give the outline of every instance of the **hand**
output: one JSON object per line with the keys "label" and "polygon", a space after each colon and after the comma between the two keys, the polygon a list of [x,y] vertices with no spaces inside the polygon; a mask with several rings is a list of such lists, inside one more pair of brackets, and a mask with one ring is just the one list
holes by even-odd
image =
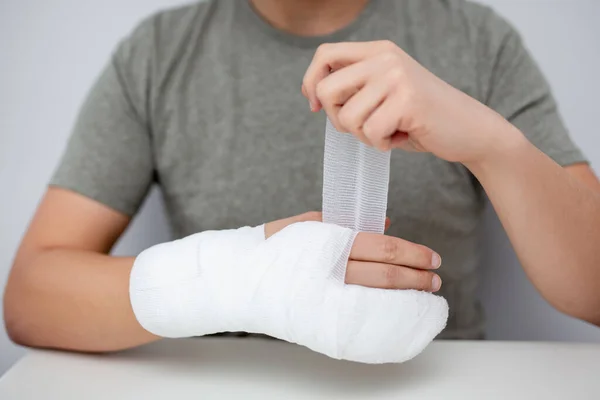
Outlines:
{"label": "hand", "polygon": [[494,111],[443,81],[427,70],[389,40],[377,42],[325,44],[319,47],[304,77],[302,91],[309,100],[312,112],[323,108],[338,131],[351,133],[365,143],[381,150],[400,148],[410,151],[430,152],[443,159],[453,162],[476,162],[486,157],[493,151],[502,151],[505,146],[520,142],[524,135]]}
{"label": "hand", "polygon": [[[357,236],[352,247],[346,273],[346,283],[375,288],[392,289],[412,289],[435,292],[441,288],[441,278],[431,271],[441,267],[441,258],[436,253],[427,247],[397,238],[379,234],[361,232]],[[265,237],[269,238],[289,225],[300,222],[313,221],[322,222],[322,214],[318,212],[310,212],[301,215],[272,222],[265,224]],[[390,226],[389,217],[386,221],[386,229]]]}

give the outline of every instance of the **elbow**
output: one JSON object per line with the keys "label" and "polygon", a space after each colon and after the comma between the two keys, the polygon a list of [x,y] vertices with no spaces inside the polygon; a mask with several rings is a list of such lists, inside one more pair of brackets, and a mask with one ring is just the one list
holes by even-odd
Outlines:
{"label": "elbow", "polygon": [[22,346],[28,346],[28,344],[24,330],[19,328],[19,322],[12,317],[7,315],[5,310],[4,319],[4,323],[5,329],[10,340],[15,344]]}
{"label": "elbow", "polygon": [[26,335],[22,326],[23,325],[14,311],[10,301],[9,302],[5,294],[4,301],[4,326],[8,336],[11,341],[16,344],[23,346],[27,346]]}
{"label": "elbow", "polygon": [[543,282],[537,281],[536,287],[538,291],[549,304],[558,311],[569,316],[600,327],[600,271],[597,267],[597,259],[590,263],[588,259],[587,261],[580,263],[574,263],[570,264],[569,272],[552,279],[547,279]]}
{"label": "elbow", "polygon": [[10,340],[17,345],[32,347],[32,333],[34,330],[28,322],[24,310],[20,309],[19,304],[23,303],[20,297],[24,291],[20,282],[22,278],[18,277],[16,271],[13,269],[6,286],[3,298],[3,320],[5,329]]}
{"label": "elbow", "polygon": [[586,321],[593,325],[600,328],[600,316],[596,316]]}
{"label": "elbow", "polygon": [[575,299],[570,301],[562,301],[550,302],[558,311],[571,317],[578,319],[596,326],[600,327],[600,298],[597,293],[590,296],[579,296]]}
{"label": "elbow", "polygon": [[598,327],[600,327],[600,305],[598,301],[596,301],[596,307],[574,315],[573,316]]}
{"label": "elbow", "polygon": [[600,327],[600,314],[596,309],[594,312],[590,311],[578,311],[567,313],[569,315],[573,317],[593,325]]}

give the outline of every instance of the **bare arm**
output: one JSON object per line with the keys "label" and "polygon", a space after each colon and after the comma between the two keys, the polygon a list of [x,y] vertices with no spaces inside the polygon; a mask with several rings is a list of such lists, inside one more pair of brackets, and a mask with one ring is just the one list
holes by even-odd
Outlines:
{"label": "bare arm", "polygon": [[157,339],[141,327],[134,316],[130,303],[128,291],[130,270],[133,264],[133,258],[112,257],[107,254],[129,222],[129,218],[94,201],[69,191],[54,188],[50,188],[42,201],[17,253],[5,292],[4,303],[4,315],[7,331],[12,340],[26,346],[95,352],[115,351],[144,344]]}
{"label": "bare arm", "polygon": [[556,308],[575,317],[600,325],[600,254],[597,249],[600,242],[600,184],[590,168],[583,164],[562,168],[528,142],[523,140],[512,151],[491,156],[478,164],[469,166],[484,187],[504,227],[527,274],[541,294]]}

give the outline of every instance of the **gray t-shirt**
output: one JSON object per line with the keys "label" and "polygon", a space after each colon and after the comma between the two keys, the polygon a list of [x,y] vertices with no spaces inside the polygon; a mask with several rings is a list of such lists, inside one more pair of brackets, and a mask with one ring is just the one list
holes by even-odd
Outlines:
{"label": "gray t-shirt", "polygon": [[[321,208],[322,172],[325,114],[311,114],[307,100],[301,94],[301,80],[317,46],[322,42],[391,40],[448,83],[495,109],[523,131],[534,144],[561,165],[586,161],[583,155],[571,141],[560,118],[548,85],[514,29],[488,7],[459,0],[372,0],[356,21],[338,32],[324,37],[298,37],[273,28],[254,11],[248,1],[223,0],[203,2],[158,13],[143,21],[118,47],[84,103],[65,154],[50,184],[79,192],[127,215],[134,215],[154,182],[161,186],[174,233],[180,237],[201,231],[255,225]],[[476,295],[479,240],[476,229],[482,215],[485,193],[467,169],[460,164],[443,161],[431,155],[393,151],[388,212],[393,223],[388,234],[430,246],[442,255],[444,265],[439,272],[444,282],[441,293],[450,302],[450,320],[441,338],[480,338],[483,334],[483,319]]]}

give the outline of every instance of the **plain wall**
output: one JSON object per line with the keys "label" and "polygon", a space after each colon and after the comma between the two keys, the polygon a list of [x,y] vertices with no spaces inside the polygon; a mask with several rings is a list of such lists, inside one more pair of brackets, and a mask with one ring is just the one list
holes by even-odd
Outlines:
{"label": "plain wall", "polygon": [[[154,11],[182,3],[175,0],[87,0],[2,0],[0,4],[0,255],[0,287],[4,287],[14,253],[62,152],[82,100],[117,43],[142,18]],[[600,137],[596,120],[600,87],[600,29],[597,21],[600,16],[600,2],[596,0],[528,0],[485,0],[517,25],[551,82],[572,135],[594,164],[600,165]],[[600,330],[557,313],[542,300],[526,279],[494,214],[489,211],[483,228],[486,238],[482,274],[482,297],[488,313],[490,339],[600,341]],[[149,246],[169,239],[160,194],[154,189],[140,213],[115,250],[116,254],[134,254]],[[0,375],[24,353],[24,349],[12,345],[2,328],[0,334]]]}

